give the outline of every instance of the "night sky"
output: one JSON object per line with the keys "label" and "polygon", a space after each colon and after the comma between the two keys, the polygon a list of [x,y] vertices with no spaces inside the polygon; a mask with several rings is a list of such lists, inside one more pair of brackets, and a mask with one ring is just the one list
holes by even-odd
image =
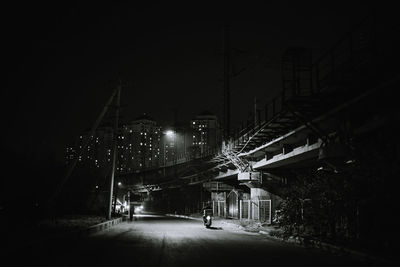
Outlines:
{"label": "night sky", "polygon": [[206,109],[220,116],[222,111],[223,79],[223,25],[228,24],[231,28],[232,61],[236,70],[247,69],[232,80],[232,122],[233,126],[247,119],[256,96],[262,105],[270,99],[281,89],[280,57],[288,46],[304,46],[312,48],[314,58],[326,50],[349,29],[366,16],[373,6],[367,5],[362,1],[324,4],[320,1],[274,1],[279,3],[259,5],[235,5],[233,1],[228,7],[200,2],[196,5],[184,6],[167,4],[146,6],[108,4],[85,5],[69,2],[64,5],[34,4],[18,4],[2,7],[3,65],[6,70],[6,82],[1,93],[3,131],[2,146],[17,153],[40,158],[53,158],[62,163],[66,146],[72,143],[82,132],[91,127],[112,92],[119,76],[128,86],[122,90],[122,116],[127,119],[138,117],[144,112],[155,118],[161,126],[171,124],[173,120],[173,109],[178,108],[178,121],[187,121]]}

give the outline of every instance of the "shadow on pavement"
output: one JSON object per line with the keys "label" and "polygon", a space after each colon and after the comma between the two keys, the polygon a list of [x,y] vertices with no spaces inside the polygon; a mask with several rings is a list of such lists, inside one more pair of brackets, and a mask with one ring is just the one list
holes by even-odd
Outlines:
{"label": "shadow on pavement", "polygon": [[223,230],[223,228],[221,227],[207,227],[207,229],[214,230]]}

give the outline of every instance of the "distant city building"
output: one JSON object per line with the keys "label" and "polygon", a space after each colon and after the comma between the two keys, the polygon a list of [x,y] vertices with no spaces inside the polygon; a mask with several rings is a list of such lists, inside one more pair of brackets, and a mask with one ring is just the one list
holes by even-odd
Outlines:
{"label": "distant city building", "polygon": [[[78,163],[85,163],[91,165],[98,168],[101,167],[105,167],[111,164],[112,154],[113,128],[106,126],[101,126],[90,136],[90,132],[87,132],[79,136],[75,146],[67,148],[66,163],[71,163],[78,156]],[[86,149],[80,153],[81,150],[88,141]]]}
{"label": "distant city building", "polygon": [[121,151],[119,155],[120,159],[119,171],[128,172],[141,169],[155,167],[159,166],[162,161],[162,158],[160,149],[161,127],[157,125],[156,121],[146,114],[144,114],[137,118],[129,124],[124,126],[121,131],[120,144]]}
{"label": "distant city building", "polygon": [[202,154],[210,152],[221,145],[221,139],[222,141],[220,125],[218,121],[217,116],[209,112],[206,111],[196,116],[194,119],[192,119],[190,123],[192,131],[192,139],[191,137],[192,147],[196,150],[197,148],[198,153]]}
{"label": "distant city building", "polygon": [[[212,152],[215,148],[220,146],[221,142],[221,132],[217,117],[209,112],[203,112],[195,117],[189,124],[172,127],[166,127],[162,129],[153,118],[145,114],[128,123],[120,126],[117,135],[117,152],[116,171],[120,173],[125,173],[177,163]],[[102,125],[90,136],[90,132],[86,132],[79,137],[75,145],[66,149],[66,162],[70,163],[78,157],[78,163],[97,168],[110,168],[112,164],[113,144],[113,128],[108,125]],[[87,142],[87,148],[81,153],[80,152]]]}
{"label": "distant city building", "polygon": [[[123,173],[159,166],[163,159],[161,155],[160,146],[161,128],[156,124],[155,120],[144,114],[133,121],[118,128],[117,143],[117,153],[116,172]],[[113,128],[104,126],[98,128],[93,135],[89,137],[89,133],[82,134],[79,138],[75,146],[68,147],[66,153],[66,160],[67,164],[72,162],[78,156],[80,151],[90,137],[86,148],[79,157],[78,163],[84,163],[99,168],[109,167],[112,165],[113,133]]]}

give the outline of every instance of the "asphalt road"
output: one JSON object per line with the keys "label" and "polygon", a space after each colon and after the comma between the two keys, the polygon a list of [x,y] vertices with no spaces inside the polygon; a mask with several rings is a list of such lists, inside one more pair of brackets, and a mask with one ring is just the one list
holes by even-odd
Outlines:
{"label": "asphalt road", "polygon": [[379,264],[374,265],[355,258],[333,254],[315,249],[310,249],[271,239],[262,234],[246,232],[235,227],[214,220],[213,228],[207,229],[202,225],[201,221],[157,215],[143,215],[135,218],[134,222],[124,222],[109,229],[96,233],[84,238],[54,239],[41,242],[15,253],[9,264],[2,266],[21,266],[20,263],[26,262],[25,266],[188,266],[192,267],[197,266],[297,266],[383,266]]}

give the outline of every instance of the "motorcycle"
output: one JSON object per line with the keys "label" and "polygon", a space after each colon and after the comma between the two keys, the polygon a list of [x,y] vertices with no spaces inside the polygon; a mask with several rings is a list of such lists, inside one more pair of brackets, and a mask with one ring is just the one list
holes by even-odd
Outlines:
{"label": "motorcycle", "polygon": [[204,226],[205,224],[206,228],[209,228],[211,226],[212,222],[212,217],[213,213],[212,209],[207,209],[207,208],[203,210],[203,218]]}

